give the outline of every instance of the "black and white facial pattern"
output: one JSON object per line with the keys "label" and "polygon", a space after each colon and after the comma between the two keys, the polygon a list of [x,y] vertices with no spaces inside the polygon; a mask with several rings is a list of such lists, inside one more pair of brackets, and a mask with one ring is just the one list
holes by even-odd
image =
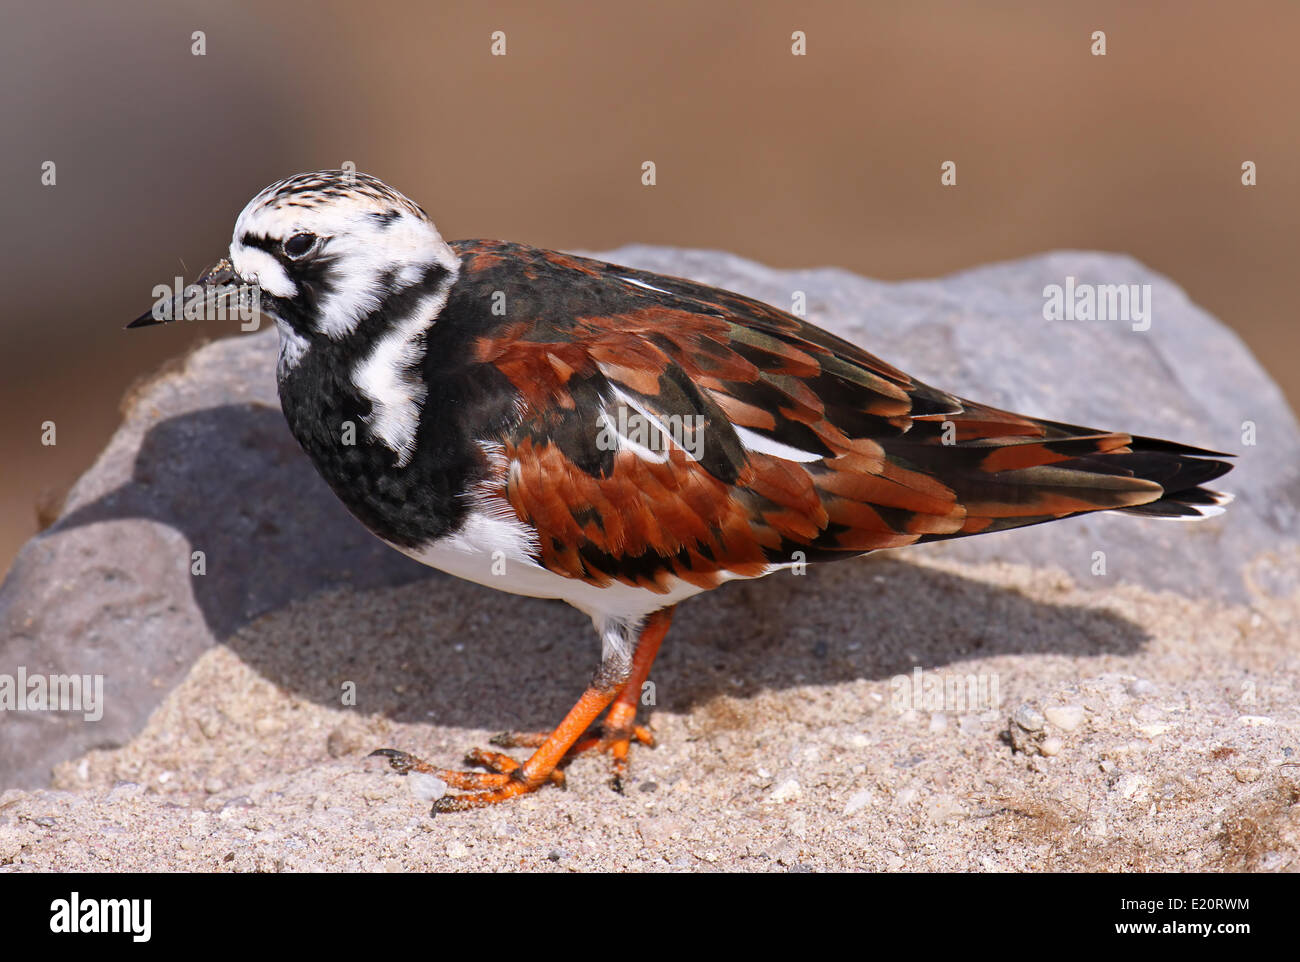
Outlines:
{"label": "black and white facial pattern", "polygon": [[459,271],[459,259],[424,212],[408,198],[369,175],[345,171],[324,171],[295,176],[267,187],[248,204],[236,220],[229,260],[240,279],[259,288],[262,310],[275,320],[280,336],[279,377],[289,377],[309,350],[346,343],[351,384],[374,406],[367,424],[372,435],[395,452],[400,465],[410,458],[426,388],[415,372],[423,353],[423,334],[435,322]]}

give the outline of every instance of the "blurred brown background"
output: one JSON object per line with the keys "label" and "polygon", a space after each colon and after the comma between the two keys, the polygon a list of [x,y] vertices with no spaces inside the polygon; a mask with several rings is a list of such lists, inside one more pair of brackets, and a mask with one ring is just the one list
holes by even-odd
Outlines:
{"label": "blurred brown background", "polygon": [[[5,218],[0,247],[8,303],[2,321],[3,482],[0,486],[0,570],[36,527],[34,504],[62,492],[89,464],[118,422],[117,402],[128,384],[199,339],[234,332],[183,324],[126,335],[120,326],[150,305],[153,285],[194,273],[224,252],[235,215],[258,188],[289,173],[352,162],[407,192],[433,215],[445,237],[502,237],[557,248],[605,249],[632,242],[725,249],[779,267],[836,265],[879,278],[924,277],[1058,247],[1126,251],[1171,277],[1242,335],[1296,403],[1300,398],[1300,342],[1289,285],[1300,244],[1291,216],[1300,198],[1300,73],[1293,47],[1300,30],[1300,5],[1288,0],[1222,3],[862,2],[481,2],[257,3],[7,0],[0,49],[0,180]],[[957,162],[958,188],[939,187],[939,164]],[[1259,186],[1240,186],[1242,161],[1257,162]],[[1107,32],[1108,56],[1090,56],[1092,30]],[[43,420],[57,422],[57,447],[39,444]],[[640,185],[642,161],[657,162],[658,186]],[[806,31],[808,56],[791,56],[792,31]],[[492,31],[506,32],[507,56],[490,56]],[[57,186],[41,186],[41,164],[57,163]],[[191,55],[193,31],[206,32],[206,55]]]}

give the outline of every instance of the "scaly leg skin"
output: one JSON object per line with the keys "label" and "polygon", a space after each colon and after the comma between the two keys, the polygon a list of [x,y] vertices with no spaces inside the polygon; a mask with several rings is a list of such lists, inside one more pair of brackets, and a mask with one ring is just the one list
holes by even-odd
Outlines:
{"label": "scaly leg skin", "polygon": [[[469,772],[439,769],[396,749],[378,749],[370,754],[388,758],[393,769],[403,775],[413,771],[431,773],[451,786],[471,793],[444,797],[434,801],[431,814],[485,807],[536,790],[549,781],[564,786],[563,773],[557,769],[578,748],[608,745],[615,764],[615,787],[621,791],[630,739],[654,741],[647,731],[634,724],[640,691],[671,621],[672,607],[650,615],[643,626],[630,662],[626,657],[603,660],[592,681],[558,726],[537,745],[533,754],[521,764],[501,753],[474,748],[467,756],[467,761],[493,769],[487,772]],[[614,703],[600,739],[582,737],[610,704]]]}
{"label": "scaly leg skin", "polygon": [[[600,726],[585,734],[570,747],[565,757],[565,761],[585,752],[594,750],[609,753],[612,765],[611,787],[622,795],[628,770],[628,755],[632,740],[648,747],[655,747],[655,738],[647,727],[635,723],[642,688],[648,677],[672,616],[670,608],[662,626],[655,631],[653,622],[648,623],[642,633],[633,657],[631,672]],[[499,747],[539,747],[549,737],[546,733],[504,732],[493,737],[490,742]]]}

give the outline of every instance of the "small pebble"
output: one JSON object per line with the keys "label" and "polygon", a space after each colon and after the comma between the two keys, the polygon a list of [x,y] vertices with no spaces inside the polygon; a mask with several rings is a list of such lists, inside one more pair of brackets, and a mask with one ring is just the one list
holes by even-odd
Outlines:
{"label": "small pebble", "polygon": [[1061,751],[1063,747],[1063,741],[1059,737],[1053,736],[1049,736],[1043,740],[1039,747],[1039,749],[1042,755],[1050,757],[1058,755]]}
{"label": "small pebble", "polygon": [[254,724],[254,730],[260,736],[267,736],[276,733],[280,727],[279,720],[273,717],[265,716],[258,719]]}
{"label": "small pebble", "polygon": [[215,715],[204,715],[199,719],[198,723],[200,730],[205,737],[211,739],[217,737],[221,731],[221,720]]}
{"label": "small pebble", "polygon": [[1146,737],[1152,739],[1156,738],[1173,730],[1173,726],[1164,724],[1153,724],[1151,725],[1137,726],[1136,730]]}
{"label": "small pebble", "polygon": [[783,803],[802,798],[802,788],[797,780],[790,778],[780,783],[773,791],[769,797],[770,802]]}
{"label": "small pebble", "polygon": [[1015,711],[1011,719],[1022,729],[1031,732],[1043,730],[1046,721],[1044,715],[1031,705],[1023,703]]}
{"label": "small pebble", "polygon": [[966,714],[961,717],[959,724],[959,728],[962,734],[968,736],[979,735],[982,731],[984,726],[978,715],[972,714]]}
{"label": "small pebble", "polygon": [[1145,796],[1146,777],[1136,774],[1130,774],[1123,777],[1117,787],[1122,798],[1128,799],[1136,797],[1140,799]]}
{"label": "small pebble", "polygon": [[1273,719],[1267,716],[1251,715],[1243,715],[1238,718],[1239,723],[1245,725],[1255,727],[1269,726],[1273,724]]}
{"label": "small pebble", "polygon": [[852,795],[848,800],[843,811],[843,816],[850,816],[866,807],[870,802],[872,797],[870,791],[866,790],[860,790]]}
{"label": "small pebble", "polygon": [[447,843],[446,850],[447,857],[453,859],[460,859],[465,857],[469,854],[469,850],[463,842],[453,839]]}
{"label": "small pebble", "polygon": [[961,804],[954,798],[945,795],[935,799],[927,806],[927,814],[931,822],[937,825],[944,825],[961,814],[963,810]]}
{"label": "small pebble", "polygon": [[640,819],[636,824],[637,831],[647,846],[661,846],[676,835],[684,834],[687,830],[685,823],[678,819],[666,817]]}
{"label": "small pebble", "polygon": [[798,848],[791,843],[787,842],[778,846],[769,853],[769,857],[777,863],[787,867],[791,867],[798,864],[799,852]]}
{"label": "small pebble", "polygon": [[1044,713],[1046,720],[1056,727],[1066,732],[1071,732],[1078,728],[1085,718],[1084,709],[1078,705],[1064,705],[1060,706],[1052,706],[1045,709]]}
{"label": "small pebble", "polygon": [[432,802],[446,795],[448,786],[444,781],[427,772],[413,772],[406,776],[409,790],[414,797],[426,802]]}

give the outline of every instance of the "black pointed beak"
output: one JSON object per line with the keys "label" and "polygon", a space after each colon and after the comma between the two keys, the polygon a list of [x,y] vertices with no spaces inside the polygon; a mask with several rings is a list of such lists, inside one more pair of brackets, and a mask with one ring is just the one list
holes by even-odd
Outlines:
{"label": "black pointed beak", "polygon": [[157,325],[181,319],[201,319],[218,316],[224,320],[228,310],[232,316],[238,311],[256,310],[255,289],[236,275],[228,260],[222,259],[201,273],[194,283],[186,286],[183,290],[161,298],[147,311],[124,327],[128,329]]}

